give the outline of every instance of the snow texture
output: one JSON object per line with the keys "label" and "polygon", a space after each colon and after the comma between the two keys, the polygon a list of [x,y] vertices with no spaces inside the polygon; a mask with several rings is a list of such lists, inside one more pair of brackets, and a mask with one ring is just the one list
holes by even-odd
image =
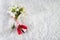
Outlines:
{"label": "snow texture", "polygon": [[[60,0],[0,0],[0,40],[60,40]],[[20,16],[19,21],[19,22],[28,26],[28,29],[27,32],[21,35],[18,35],[16,29],[15,30],[11,31],[11,26],[9,26],[10,14],[7,12],[10,6],[15,5],[15,2],[16,4],[24,6],[26,10],[26,14],[23,14]],[[26,15],[27,14],[27,15]]]}

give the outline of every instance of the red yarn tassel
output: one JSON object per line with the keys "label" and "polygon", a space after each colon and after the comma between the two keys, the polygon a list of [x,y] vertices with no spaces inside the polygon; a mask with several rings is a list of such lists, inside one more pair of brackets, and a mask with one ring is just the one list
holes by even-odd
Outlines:
{"label": "red yarn tassel", "polygon": [[25,32],[24,31],[23,29],[26,29],[27,31],[27,26],[23,25],[20,25],[19,23],[17,30],[17,31],[19,35]]}

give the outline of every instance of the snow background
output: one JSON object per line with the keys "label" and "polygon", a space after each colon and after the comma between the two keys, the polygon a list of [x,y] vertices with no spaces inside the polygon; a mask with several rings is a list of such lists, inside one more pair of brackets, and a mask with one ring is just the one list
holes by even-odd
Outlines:
{"label": "snow background", "polygon": [[[0,0],[0,40],[60,40],[60,19],[59,21],[60,17],[60,0]],[[10,16],[8,12],[7,12],[9,7],[13,5],[11,4],[13,4],[16,3],[25,7],[27,15],[25,15],[27,16],[21,15],[21,19],[19,21],[22,23],[27,25],[28,26],[28,30],[25,34],[19,35],[17,34],[16,30],[13,30],[13,32],[9,32],[11,31],[9,24],[9,22]]]}

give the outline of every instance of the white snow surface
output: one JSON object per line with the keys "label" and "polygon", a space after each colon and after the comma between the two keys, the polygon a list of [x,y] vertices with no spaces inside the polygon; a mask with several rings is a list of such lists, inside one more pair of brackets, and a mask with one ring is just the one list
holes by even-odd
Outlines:
{"label": "white snow surface", "polygon": [[[0,0],[0,40],[60,40],[60,0]],[[15,5],[14,3],[18,4],[18,5],[21,5],[25,7],[26,10],[26,14],[23,14],[19,17],[19,22],[28,26],[28,29],[27,32],[21,35],[18,35],[16,29],[11,32],[11,26],[9,26],[10,14],[7,12],[10,6]],[[27,15],[26,15],[27,14]]]}

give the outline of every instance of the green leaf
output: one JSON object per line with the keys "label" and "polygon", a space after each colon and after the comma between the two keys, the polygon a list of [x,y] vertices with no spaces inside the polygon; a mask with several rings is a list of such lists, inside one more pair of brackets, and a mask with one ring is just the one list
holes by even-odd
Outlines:
{"label": "green leaf", "polygon": [[18,16],[22,13],[20,11],[16,11],[15,17],[17,20]]}
{"label": "green leaf", "polygon": [[15,24],[13,24],[12,29],[16,28],[15,27]]}
{"label": "green leaf", "polygon": [[15,12],[16,10],[17,9],[12,8],[11,12]]}
{"label": "green leaf", "polygon": [[23,8],[20,8],[19,11],[23,11]]}

